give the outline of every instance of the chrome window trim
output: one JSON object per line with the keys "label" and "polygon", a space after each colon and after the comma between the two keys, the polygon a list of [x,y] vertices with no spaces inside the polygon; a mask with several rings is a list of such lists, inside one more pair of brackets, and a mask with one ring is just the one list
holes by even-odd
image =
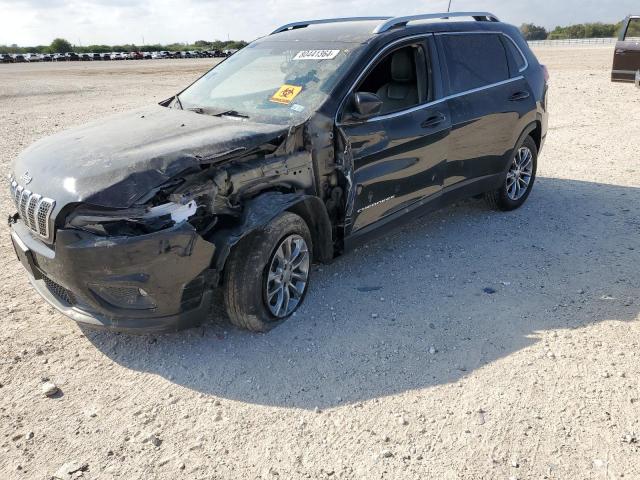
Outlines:
{"label": "chrome window trim", "polygon": [[521,73],[527,70],[529,66],[529,63],[526,56],[522,50],[511,36],[506,33],[502,32],[494,31],[469,31],[467,32],[438,32],[433,34],[436,36],[467,35],[482,34],[488,34],[501,35],[505,37],[514,45],[524,61],[525,65],[518,71]]}
{"label": "chrome window trim", "polygon": [[528,69],[529,64],[525,56],[522,51],[511,37],[503,32],[487,31],[472,31],[468,32],[449,32],[427,33],[404,37],[389,44],[379,51],[373,59],[369,62],[356,79],[342,100],[337,110],[334,118],[334,122],[337,127],[362,123],[369,123],[377,121],[385,120],[431,107],[446,101],[463,96],[504,85],[515,81],[524,79],[523,74],[506,80],[474,89],[454,94],[429,102],[425,103],[403,110],[370,118],[364,122],[358,122],[348,123],[338,122],[338,116],[342,110],[346,101],[354,91],[355,87],[369,71],[370,67],[382,56],[390,49],[398,44],[408,41],[422,39],[426,39],[430,36],[444,35],[485,34],[501,34],[508,38],[516,47],[525,61],[525,67],[519,71],[521,73]]}
{"label": "chrome window trim", "polygon": [[363,123],[368,123],[381,120],[385,120],[391,118],[401,115],[415,112],[425,108],[428,108],[447,101],[460,97],[476,93],[511,83],[524,78],[523,76],[516,77],[492,84],[474,89],[447,96],[437,100],[408,109],[368,119]]}
{"label": "chrome window trim", "polygon": [[511,36],[507,35],[509,34],[502,33],[516,48],[519,53],[524,61],[524,65],[523,67],[519,69],[519,73],[523,73],[524,72],[529,68],[529,64],[528,60],[526,56],[522,50]]}

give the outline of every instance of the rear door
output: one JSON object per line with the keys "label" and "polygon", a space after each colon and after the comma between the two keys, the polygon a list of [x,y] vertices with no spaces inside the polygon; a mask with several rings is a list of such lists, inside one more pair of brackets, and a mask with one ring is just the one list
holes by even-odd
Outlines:
{"label": "rear door", "polygon": [[[432,35],[422,39],[416,40],[387,49],[374,60],[352,90],[379,94],[384,91],[390,92],[389,98],[397,93],[402,96],[403,84],[394,81],[392,70],[392,57],[401,50],[411,51],[415,69],[410,78],[416,78],[417,101],[399,107],[395,101],[391,111],[384,108],[381,114],[365,121],[339,121],[338,127],[342,134],[353,163],[352,189],[347,202],[346,234],[365,233],[405,213],[418,203],[422,204],[441,193],[444,163],[447,155],[447,139],[450,128],[450,117],[446,102],[433,101],[440,93],[440,77],[434,73],[435,49]],[[344,108],[348,111],[350,105],[348,100]]]}
{"label": "rear door", "polygon": [[518,137],[528,122],[535,120],[535,98],[523,75],[528,66],[525,58],[512,41],[499,32],[438,33],[437,38],[442,61],[445,67],[445,80],[452,125],[449,143],[449,152],[444,175],[444,191],[448,197],[462,197],[482,192],[493,186],[504,172]]}
{"label": "rear door", "polygon": [[636,75],[640,70],[640,16],[633,16],[627,18],[623,25],[616,47],[614,57],[612,73],[612,81],[623,82],[632,82],[636,81]]}

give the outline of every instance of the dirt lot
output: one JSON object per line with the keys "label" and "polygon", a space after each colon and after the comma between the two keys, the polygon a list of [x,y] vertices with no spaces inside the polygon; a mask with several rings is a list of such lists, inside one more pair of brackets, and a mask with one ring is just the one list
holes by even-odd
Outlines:
{"label": "dirt lot", "polygon": [[[551,128],[539,166],[539,179],[526,206],[510,214],[490,212],[481,201],[471,200],[429,216],[314,271],[313,285],[303,309],[290,321],[266,335],[249,334],[212,321],[201,328],[172,335],[136,337],[83,330],[45,304],[30,287],[12,251],[5,226],[0,234],[2,319],[0,337],[0,479],[49,479],[67,462],[77,462],[82,478],[161,479],[296,479],[300,478],[415,479],[587,479],[640,478],[640,149],[640,92],[632,86],[608,83],[612,48],[563,50],[550,48],[536,51],[551,70]],[[11,160],[29,143],[70,126],[166,98],[206,69],[211,60],[25,65],[0,65],[0,170],[7,174]],[[56,398],[44,398],[40,387],[49,378],[63,392]],[[1,190],[2,212],[14,212],[6,189]]]}

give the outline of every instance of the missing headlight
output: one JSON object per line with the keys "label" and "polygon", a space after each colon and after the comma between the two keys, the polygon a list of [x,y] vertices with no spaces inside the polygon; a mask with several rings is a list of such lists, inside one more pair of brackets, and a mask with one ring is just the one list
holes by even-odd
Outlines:
{"label": "missing headlight", "polygon": [[171,202],[151,207],[137,207],[118,210],[93,208],[88,206],[82,206],[73,211],[66,221],[68,227],[81,229],[100,235],[137,235],[155,232],[187,220],[196,214],[198,207],[194,199],[184,204]]}

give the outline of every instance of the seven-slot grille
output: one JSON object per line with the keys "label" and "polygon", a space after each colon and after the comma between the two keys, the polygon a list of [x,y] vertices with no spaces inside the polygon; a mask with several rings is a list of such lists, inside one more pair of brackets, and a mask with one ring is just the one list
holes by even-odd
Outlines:
{"label": "seven-slot grille", "polygon": [[44,238],[49,238],[49,224],[50,217],[55,205],[55,201],[32,192],[17,184],[15,180],[11,179],[11,193],[17,208],[20,216],[28,227],[39,235]]}

